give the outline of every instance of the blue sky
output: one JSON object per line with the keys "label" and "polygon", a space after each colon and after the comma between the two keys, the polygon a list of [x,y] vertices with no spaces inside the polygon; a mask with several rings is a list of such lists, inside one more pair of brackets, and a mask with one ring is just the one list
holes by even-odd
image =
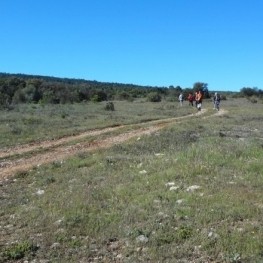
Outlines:
{"label": "blue sky", "polygon": [[0,5],[1,14],[0,19],[1,30],[0,39],[0,72],[29,74],[102,81],[166,87],[171,85],[185,88],[192,87],[194,83],[198,81],[208,83],[209,90],[222,90],[238,91],[244,87],[257,87],[263,90],[263,76],[262,72],[263,54],[263,0],[73,0],[1,0]]}

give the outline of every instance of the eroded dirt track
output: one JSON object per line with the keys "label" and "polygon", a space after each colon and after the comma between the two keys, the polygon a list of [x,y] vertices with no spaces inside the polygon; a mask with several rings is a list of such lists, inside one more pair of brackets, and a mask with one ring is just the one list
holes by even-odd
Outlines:
{"label": "eroded dirt track", "polygon": [[[178,122],[206,113],[205,109],[198,113],[176,118],[162,119],[162,120],[147,122],[147,126],[141,127],[134,125],[126,125],[85,132],[78,135],[65,137],[57,140],[45,141],[37,143],[33,143],[5,149],[0,152],[0,180],[13,175],[18,172],[26,171],[34,167],[48,163],[57,161],[61,161],[71,156],[84,152],[93,151],[97,149],[109,148],[110,147],[128,140],[134,137],[138,137],[144,135],[153,133],[167,126],[172,123]],[[132,127],[131,131],[121,133],[117,135],[112,135],[104,136],[107,138],[93,140],[90,142],[85,142],[84,138],[90,138],[116,131],[121,130],[121,128],[128,126]],[[212,115],[206,116],[206,117],[225,114],[227,111],[222,110]],[[141,123],[140,126],[144,126]],[[83,140],[80,142],[77,140]]]}

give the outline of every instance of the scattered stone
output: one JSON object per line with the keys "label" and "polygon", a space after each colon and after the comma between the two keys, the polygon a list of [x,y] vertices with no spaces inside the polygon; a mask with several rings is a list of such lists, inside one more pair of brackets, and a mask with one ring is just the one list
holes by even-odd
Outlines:
{"label": "scattered stone", "polygon": [[9,224],[3,227],[8,229],[10,228],[13,228],[13,225],[11,224]]}
{"label": "scattered stone", "polygon": [[210,238],[213,236],[213,232],[209,232],[208,235],[209,239]]}
{"label": "scattered stone", "polygon": [[217,233],[210,231],[208,234],[208,238],[212,238],[217,239],[219,238],[219,235]]}
{"label": "scattered stone", "polygon": [[63,220],[61,219],[57,220],[54,224],[56,225],[60,225],[61,224]]}
{"label": "scattered stone", "polygon": [[164,185],[168,187],[170,186],[174,186],[176,184],[173,182],[169,182]]}
{"label": "scattered stone", "polygon": [[178,204],[182,204],[184,201],[184,199],[180,199],[175,202]]}
{"label": "scattered stone", "polygon": [[43,190],[37,189],[39,190],[35,193],[38,195],[42,195],[46,192]]}
{"label": "scattered stone", "polygon": [[171,191],[175,191],[179,189],[179,187],[177,186],[171,186],[169,190]]}
{"label": "scattered stone", "polygon": [[53,243],[51,246],[51,249],[55,249],[59,247],[60,245],[60,243],[56,242],[57,243]]}
{"label": "scattered stone", "polygon": [[145,235],[141,235],[137,237],[136,240],[138,242],[143,243],[147,243],[148,241],[148,239]]}
{"label": "scattered stone", "polygon": [[160,153],[156,153],[155,156],[164,156],[164,154]]}
{"label": "scattered stone", "polygon": [[186,191],[191,192],[192,192],[202,187],[199,186],[197,185],[193,185],[189,187],[186,189]]}
{"label": "scattered stone", "polygon": [[138,173],[140,174],[146,174],[148,172],[145,170],[143,170]]}
{"label": "scattered stone", "polygon": [[137,166],[137,168],[141,168],[143,164],[141,163],[140,162]]}

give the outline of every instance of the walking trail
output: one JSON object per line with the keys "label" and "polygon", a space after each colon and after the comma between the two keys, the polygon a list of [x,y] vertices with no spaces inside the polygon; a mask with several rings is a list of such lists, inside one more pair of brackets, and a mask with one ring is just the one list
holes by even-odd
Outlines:
{"label": "walking trail", "polygon": [[[144,127],[136,127],[136,125],[125,125],[84,132],[78,135],[65,137],[59,139],[21,145],[5,149],[0,154],[0,180],[4,179],[10,176],[14,175],[18,172],[25,172],[35,167],[52,162],[61,161],[80,153],[85,152],[94,151],[98,149],[103,149],[108,148],[114,145],[122,143],[134,137],[138,137],[144,135],[151,134],[167,126],[172,123],[178,123],[185,120],[205,113],[205,108],[201,112],[181,117],[165,119],[155,121],[147,122],[147,126]],[[103,139],[98,139],[91,142],[76,142],[79,140],[96,136],[119,130],[127,126],[132,127],[132,130],[115,135],[109,135]],[[202,118],[205,118],[222,115],[226,113],[226,111],[222,109],[214,114]],[[144,125],[140,123],[140,126]]]}

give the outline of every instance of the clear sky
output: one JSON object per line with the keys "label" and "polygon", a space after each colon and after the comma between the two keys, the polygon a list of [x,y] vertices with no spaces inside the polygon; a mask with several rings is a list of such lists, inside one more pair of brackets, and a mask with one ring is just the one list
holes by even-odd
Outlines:
{"label": "clear sky", "polygon": [[179,85],[183,88],[191,88],[195,82],[207,82],[209,90],[222,90],[238,91],[244,87],[257,87],[263,90],[263,0],[0,0],[0,7],[1,12],[0,19],[1,30],[0,37],[0,72],[17,73],[92,80],[164,87]]}

